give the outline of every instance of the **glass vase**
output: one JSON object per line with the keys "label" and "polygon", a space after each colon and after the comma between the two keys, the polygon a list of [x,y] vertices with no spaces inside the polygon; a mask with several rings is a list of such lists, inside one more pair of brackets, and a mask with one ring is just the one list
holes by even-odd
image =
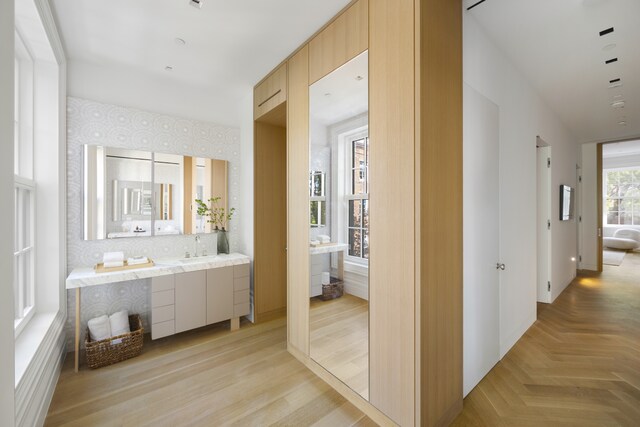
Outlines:
{"label": "glass vase", "polygon": [[228,235],[226,230],[218,230],[217,233],[217,253],[220,254],[229,254],[229,244]]}

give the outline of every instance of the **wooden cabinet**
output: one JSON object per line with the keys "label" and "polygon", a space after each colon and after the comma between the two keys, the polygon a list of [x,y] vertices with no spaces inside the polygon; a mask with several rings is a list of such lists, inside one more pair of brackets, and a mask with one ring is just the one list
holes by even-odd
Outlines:
{"label": "wooden cabinet", "polygon": [[151,303],[152,307],[151,318],[151,329],[152,339],[157,339],[192,329],[231,319],[232,323],[232,329],[237,329],[239,325],[239,317],[248,315],[250,311],[250,263],[155,277],[151,279]]}
{"label": "wooden cabinet", "polygon": [[234,266],[220,268],[207,270],[206,275],[206,325],[215,323],[235,317],[233,313],[234,305],[233,299],[234,297],[234,289],[233,285],[234,277]]}
{"label": "wooden cabinet", "polygon": [[175,274],[175,332],[177,333],[207,325],[207,301],[206,297],[207,287],[206,270]]}
{"label": "wooden cabinet", "polygon": [[287,67],[285,63],[275,70],[265,79],[254,88],[254,119],[260,118],[271,111],[276,107],[285,102],[287,98]]}

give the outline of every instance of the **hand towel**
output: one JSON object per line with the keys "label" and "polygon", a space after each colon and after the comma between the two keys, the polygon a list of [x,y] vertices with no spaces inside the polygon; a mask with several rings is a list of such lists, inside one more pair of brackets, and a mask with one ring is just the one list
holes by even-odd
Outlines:
{"label": "hand towel", "polygon": [[122,267],[124,266],[124,262],[122,261],[113,261],[109,262],[104,262],[104,264],[103,264],[105,268],[111,268]]}
{"label": "hand towel", "polygon": [[100,341],[111,337],[111,329],[109,317],[106,315],[105,315],[92,319],[88,321],[88,326],[91,340],[96,341]]}
{"label": "hand towel", "polygon": [[135,257],[131,258],[131,257],[127,259],[127,264],[130,265],[145,264],[149,262],[148,258],[146,257],[140,256],[142,257]]}
{"label": "hand towel", "polygon": [[321,281],[322,285],[326,285],[330,284],[330,273],[328,272],[322,272],[321,279]]}
{"label": "hand towel", "polygon": [[109,316],[109,320],[112,336],[118,336],[130,332],[130,328],[127,310],[123,310],[113,314]]}
{"label": "hand towel", "polygon": [[103,263],[118,262],[122,262],[124,259],[124,253],[122,252],[107,252],[103,254]]}

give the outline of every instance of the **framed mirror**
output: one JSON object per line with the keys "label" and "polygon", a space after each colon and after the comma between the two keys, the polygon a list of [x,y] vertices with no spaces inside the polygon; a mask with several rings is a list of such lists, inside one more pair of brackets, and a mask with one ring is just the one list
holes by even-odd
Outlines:
{"label": "framed mirror", "polygon": [[310,119],[309,149],[310,263],[310,357],[367,400],[369,395],[369,279],[369,182],[368,175],[369,153],[368,120],[368,52],[364,52],[309,87]]}
{"label": "framed mirror", "polygon": [[219,204],[226,208],[228,197],[228,161],[221,160],[90,145],[84,145],[83,188],[84,207],[83,218],[84,240],[90,240],[202,233],[211,232],[211,228],[204,218],[198,217],[195,205],[196,198],[206,201],[213,197],[221,197]]}

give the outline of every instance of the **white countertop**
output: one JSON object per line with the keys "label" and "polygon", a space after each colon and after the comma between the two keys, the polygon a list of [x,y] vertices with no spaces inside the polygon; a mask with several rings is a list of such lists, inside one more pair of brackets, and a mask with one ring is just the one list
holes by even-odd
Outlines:
{"label": "white countertop", "polygon": [[329,244],[322,246],[314,246],[316,247],[310,246],[309,255],[313,255],[329,253],[344,251],[348,250],[349,246],[348,244],[340,243],[336,243],[334,244]]}
{"label": "white countertop", "polygon": [[245,264],[251,262],[248,256],[238,253],[231,253],[212,256],[204,256],[195,258],[165,258],[154,260],[155,265],[151,267],[101,273],[96,273],[94,267],[76,268],[71,272],[66,280],[66,289],[72,289],[85,287],[154,277],[178,273]]}

